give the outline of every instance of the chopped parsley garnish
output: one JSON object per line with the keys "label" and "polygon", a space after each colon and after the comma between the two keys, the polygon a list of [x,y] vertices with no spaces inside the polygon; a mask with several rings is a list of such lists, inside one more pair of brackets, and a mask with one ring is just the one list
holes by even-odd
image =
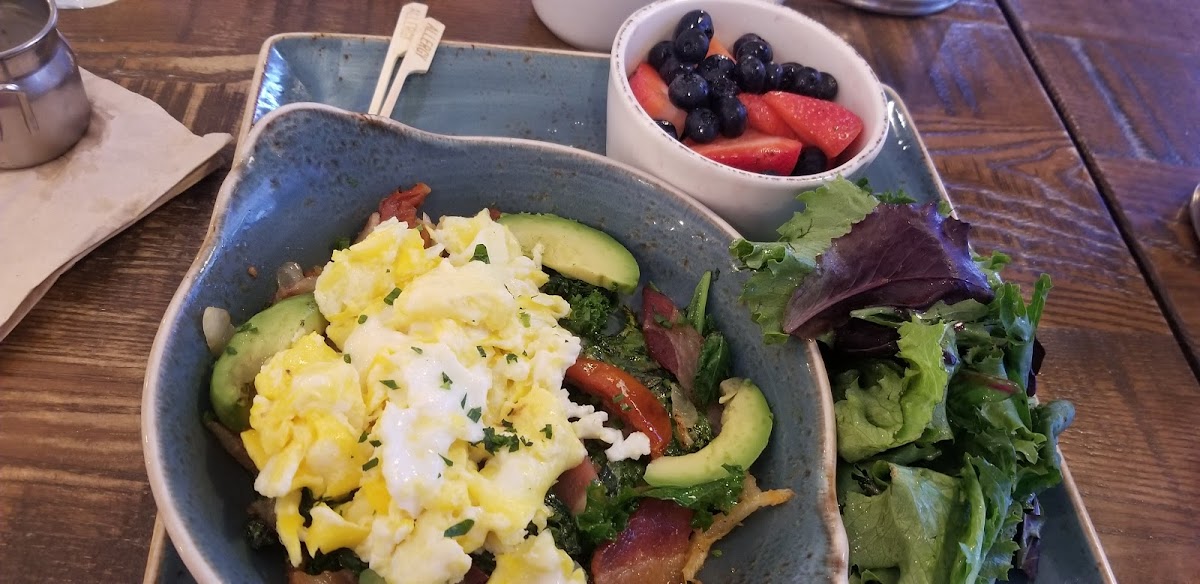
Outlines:
{"label": "chopped parsley garnish", "polygon": [[501,421],[501,426],[507,430],[511,432],[515,431],[515,428],[510,420],[505,419]]}
{"label": "chopped parsley garnish", "polygon": [[522,445],[529,447],[533,446],[533,443],[524,437],[522,435],[519,439]]}
{"label": "chopped parsley garnish", "polygon": [[444,456],[439,454],[446,466],[453,466],[453,461]]}
{"label": "chopped parsley garnish", "polygon": [[423,354],[423,350],[419,347],[413,346],[409,348],[411,348],[413,352],[414,352],[419,355]]}
{"label": "chopped parsley garnish", "polygon": [[368,462],[362,465],[362,471],[366,471],[371,469],[378,465],[379,462],[377,458],[371,458]]}
{"label": "chopped parsley garnish", "polygon": [[523,326],[527,328],[530,327],[530,317],[527,312],[521,311],[519,317],[519,318]]}
{"label": "chopped parsley garnish", "polygon": [[258,333],[258,329],[249,321],[244,323],[237,328],[235,332],[241,333],[243,332]]}
{"label": "chopped parsley garnish", "polygon": [[358,324],[362,324],[365,323],[368,317],[364,314],[363,314],[358,317],[357,323],[358,321]]}
{"label": "chopped parsley garnish", "polygon": [[379,440],[371,440],[370,439],[369,444],[374,447],[380,447],[381,445],[381,441]]}
{"label": "chopped parsley garnish", "polygon": [[333,243],[333,250],[344,250],[351,246],[351,241],[349,237],[340,237],[335,239]]}
{"label": "chopped parsley garnish", "polygon": [[349,354],[343,354],[343,361],[348,364],[352,363],[351,355]]}
{"label": "chopped parsley garnish", "polygon": [[480,420],[482,412],[480,407],[476,407],[469,410],[466,416],[473,422],[477,422]]}
{"label": "chopped parsley garnish", "polygon": [[398,389],[398,384],[394,380],[390,379],[381,380],[381,383],[390,389]]}
{"label": "chopped parsley garnish", "polygon": [[487,356],[486,352],[482,346],[476,346],[477,350],[481,357],[486,358]]}
{"label": "chopped parsley garnish", "polygon": [[444,535],[446,537],[456,537],[467,534],[472,528],[475,522],[471,519],[466,519],[445,530]]}
{"label": "chopped parsley garnish", "polygon": [[386,305],[392,305],[394,301],[401,293],[401,288],[395,287],[386,295],[383,300]]}
{"label": "chopped parsley garnish", "polygon": [[518,357],[514,354],[510,353],[506,355],[506,361],[511,364],[518,362]]}
{"label": "chopped parsley garnish", "polygon": [[516,434],[502,433],[497,433],[495,429],[491,427],[484,427],[484,437],[482,441],[478,443],[488,452],[494,454],[507,448],[511,452],[517,451],[521,445],[521,440]]}
{"label": "chopped parsley garnish", "polygon": [[466,409],[465,408],[465,403],[467,398],[468,397],[464,394],[461,401],[460,402],[460,408]]}
{"label": "chopped parsley garnish", "polygon": [[631,405],[627,403],[621,403],[619,407],[620,407],[620,410],[624,412],[632,409]]}
{"label": "chopped parsley garnish", "polygon": [[448,390],[451,388],[452,382],[451,378],[444,372],[442,374],[442,382],[440,388]]}
{"label": "chopped parsley garnish", "polygon": [[540,431],[545,435],[547,439],[553,439],[553,429],[551,424],[546,424]]}
{"label": "chopped parsley garnish", "polygon": [[227,345],[224,350],[225,353],[229,355],[237,355],[238,351],[232,346],[231,345]]}
{"label": "chopped parsley garnish", "polygon": [[480,261],[488,265],[490,262],[486,246],[483,244],[477,244],[474,249],[472,260],[475,261]]}
{"label": "chopped parsley garnish", "polygon": [[368,432],[367,431],[363,431],[359,438],[358,443],[362,443],[367,441],[368,436]]}
{"label": "chopped parsley garnish", "polygon": [[617,393],[617,394],[613,396],[612,401],[615,403],[619,403],[623,401],[626,397],[627,396],[623,393]]}

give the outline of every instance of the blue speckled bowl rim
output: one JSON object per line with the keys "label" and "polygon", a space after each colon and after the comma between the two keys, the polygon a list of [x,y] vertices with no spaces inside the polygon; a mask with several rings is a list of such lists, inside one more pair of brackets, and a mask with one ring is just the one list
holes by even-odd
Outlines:
{"label": "blue speckled bowl rim", "polygon": [[[165,360],[165,350],[188,293],[222,243],[222,228],[234,197],[262,136],[274,123],[294,112],[321,111],[351,119],[357,123],[382,125],[396,132],[419,137],[423,140],[464,144],[515,145],[558,153],[603,165],[652,185],[709,221],[732,240],[740,236],[729,224],[694,199],[648,174],[603,156],[571,147],[533,140],[497,137],[456,137],[426,132],[387,118],[350,112],[327,105],[311,103],[297,103],[283,106],[269,113],[250,129],[242,155],[236,159],[217,196],[205,239],[164,314],[149,355],[143,389],[141,423],[144,457],[152,494],[159,511],[158,518],[189,571],[200,582],[218,582],[216,574],[202,554],[197,551],[197,543],[186,529],[178,512],[175,495],[168,487],[169,462],[161,459],[156,401],[162,392],[158,384],[159,373]],[[825,476],[824,486],[818,496],[822,518],[830,543],[826,561],[829,576],[843,582],[847,578],[849,549],[836,498],[836,436],[832,394],[825,368],[815,341],[807,339],[805,346],[817,387],[824,437],[821,470]],[[155,534],[151,542],[163,540]],[[156,553],[152,546],[151,557]]]}

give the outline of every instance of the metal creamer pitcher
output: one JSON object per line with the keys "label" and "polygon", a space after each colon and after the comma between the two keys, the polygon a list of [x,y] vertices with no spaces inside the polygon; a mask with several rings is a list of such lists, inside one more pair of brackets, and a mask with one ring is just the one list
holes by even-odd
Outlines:
{"label": "metal creamer pitcher", "polygon": [[53,0],[0,0],[0,170],[30,167],[56,158],[71,148],[83,135],[89,126],[91,110],[73,52],[57,30],[57,11]]}

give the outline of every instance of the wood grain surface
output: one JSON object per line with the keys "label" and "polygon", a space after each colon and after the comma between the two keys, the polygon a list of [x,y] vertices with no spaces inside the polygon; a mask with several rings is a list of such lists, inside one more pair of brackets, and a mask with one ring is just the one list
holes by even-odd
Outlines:
{"label": "wood grain surface", "polygon": [[1200,244],[1188,218],[1187,204],[1200,180],[1200,111],[1197,91],[1200,86],[1200,5],[1184,0],[1112,0],[1100,6],[1088,0],[1043,1],[1003,0],[1024,43],[1115,215],[1119,227],[1159,295],[1161,303],[1188,352],[1194,370],[1200,375]]}
{"label": "wood grain surface", "polygon": [[[1042,336],[1049,352],[1038,389],[1048,396],[1075,400],[1078,421],[1063,438],[1063,448],[1119,579],[1128,582],[1188,582],[1200,571],[1200,455],[1193,446],[1200,421],[1200,387],[1171,328],[1154,294],[1121,233],[1137,223],[1156,229],[1174,222],[1168,182],[1137,187],[1163,167],[1179,183],[1192,179],[1196,134],[1162,134],[1162,143],[1141,142],[1139,158],[1114,157],[1113,168],[1125,168],[1123,183],[1142,198],[1120,206],[1114,217],[1002,10],[994,0],[964,0],[940,15],[917,19],[878,16],[821,0],[788,2],[845,36],[906,100],[962,217],[974,224],[976,248],[1004,250],[1017,260],[1008,277],[1026,284],[1043,271],[1055,276]],[[142,463],[138,415],[145,362],[160,318],[200,244],[225,167],[110,241],[69,271],[0,347],[0,582],[133,582],[141,577],[155,511]],[[62,14],[62,28],[87,68],[154,100],[197,132],[237,132],[256,53],[267,35],[296,30],[389,35],[401,1],[335,3],[316,0],[121,0],[107,7]],[[447,39],[552,47],[565,47],[540,24],[526,0],[429,0],[430,13],[447,25]],[[1186,30],[1180,29],[1177,50],[1187,50]],[[1165,298],[1167,279],[1151,276]],[[1061,35],[1078,21],[1045,34]]]}

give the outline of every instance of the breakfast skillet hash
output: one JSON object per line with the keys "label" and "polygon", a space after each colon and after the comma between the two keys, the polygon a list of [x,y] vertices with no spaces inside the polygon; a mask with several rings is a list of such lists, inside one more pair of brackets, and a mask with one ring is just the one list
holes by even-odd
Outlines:
{"label": "breakfast skillet hash", "polygon": [[280,270],[276,302],[234,330],[222,309],[206,310],[205,334],[217,357],[209,390],[214,412],[204,421],[227,450],[255,474],[254,489],[262,497],[249,508],[247,545],[284,550],[289,582],[483,583],[660,583],[694,581],[713,545],[753,511],[790,500],[791,490],[760,491],[746,471],[767,445],[773,418],[762,393],[751,381],[730,377],[730,347],[705,310],[712,273],[705,273],[685,311],[647,284],[638,315],[618,301],[637,288],[641,272],[631,253],[606,233],[554,215],[479,213],[472,217],[444,217],[436,224],[416,211],[430,190],[420,184],[385,197],[355,242],[341,241],[326,266],[302,274],[295,265]]}

